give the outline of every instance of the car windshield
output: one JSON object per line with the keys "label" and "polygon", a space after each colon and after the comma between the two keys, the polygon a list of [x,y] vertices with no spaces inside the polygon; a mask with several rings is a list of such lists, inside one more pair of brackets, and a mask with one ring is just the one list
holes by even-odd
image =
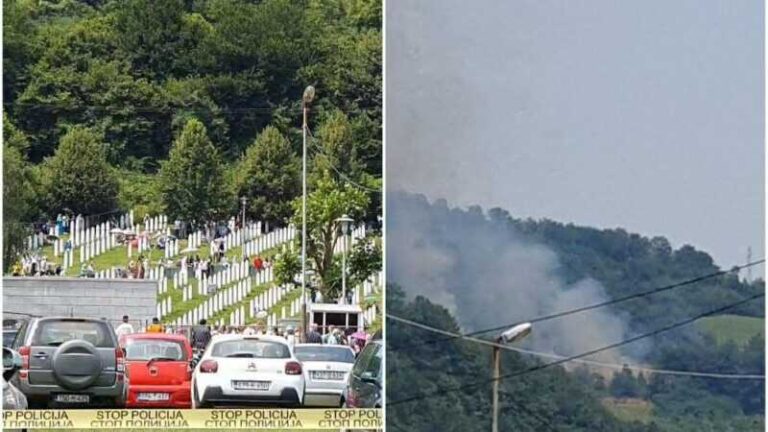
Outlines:
{"label": "car windshield", "polygon": [[295,356],[301,361],[337,362],[349,363],[351,364],[355,362],[355,357],[352,351],[345,347],[323,346],[295,346]]}
{"label": "car windshield", "polygon": [[231,357],[254,358],[279,359],[291,357],[290,351],[287,345],[278,342],[255,339],[240,339],[218,342],[213,347],[211,357]]}
{"label": "car windshield", "polygon": [[188,358],[186,351],[180,342],[171,340],[153,339],[128,339],[126,342],[125,346],[126,350],[126,359],[130,361],[135,360],[148,360],[184,361]]}
{"label": "car windshield", "polygon": [[97,347],[103,348],[114,347],[116,344],[113,337],[110,333],[112,330],[106,323],[97,321],[55,320],[45,320],[40,322],[32,341],[32,345],[41,346],[58,346],[70,340],[82,340],[87,341]]}

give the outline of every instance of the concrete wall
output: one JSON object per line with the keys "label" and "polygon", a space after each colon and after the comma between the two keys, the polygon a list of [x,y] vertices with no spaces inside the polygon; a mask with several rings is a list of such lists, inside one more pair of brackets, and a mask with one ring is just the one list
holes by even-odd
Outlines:
{"label": "concrete wall", "polygon": [[156,315],[156,302],[157,282],[148,280],[72,278],[62,277],[3,277],[3,310],[5,318],[14,317],[13,313],[22,313],[40,316],[49,316],[53,315],[98,318],[104,317],[113,322],[118,322],[123,315],[129,315],[132,322],[149,320]]}

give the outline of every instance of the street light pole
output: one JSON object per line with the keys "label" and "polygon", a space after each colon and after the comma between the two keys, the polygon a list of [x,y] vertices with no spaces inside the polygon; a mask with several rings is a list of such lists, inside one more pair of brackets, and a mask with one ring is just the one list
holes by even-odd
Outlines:
{"label": "street light pole", "polygon": [[247,199],[246,195],[241,197],[242,209],[242,213],[241,226],[244,230],[246,223],[245,219],[246,217],[246,209]]}
{"label": "street light pole", "polygon": [[342,256],[342,304],[347,304],[346,289],[346,257],[347,239],[346,230],[343,234],[343,238],[344,244]]}
{"label": "street light pole", "polygon": [[533,326],[529,323],[523,323],[513,327],[500,334],[496,339],[496,344],[493,348],[493,370],[492,417],[492,432],[498,432],[499,428],[498,424],[499,412],[499,385],[501,373],[500,372],[500,367],[501,344],[506,343],[510,343],[518,341],[530,334]]}
{"label": "street light pole", "polygon": [[306,282],[307,222],[306,208],[307,200],[307,151],[308,113],[309,105],[313,100],[315,93],[314,87],[308,86],[305,90],[302,98],[303,118],[303,141],[302,172],[302,233],[301,266],[302,270],[301,281],[302,289],[301,293],[302,297],[302,324],[303,334],[299,337],[306,342],[307,326],[307,305]]}
{"label": "street light pole", "polygon": [[501,350],[499,346],[493,346],[493,384],[492,407],[492,432],[498,432],[499,403],[499,389],[500,367],[500,352]]}
{"label": "street light pole", "polygon": [[342,304],[347,304],[346,295],[346,274],[347,270],[346,265],[346,255],[348,244],[348,234],[351,224],[354,220],[349,217],[348,215],[344,214],[339,218],[334,221],[340,226],[343,241],[342,256]]}

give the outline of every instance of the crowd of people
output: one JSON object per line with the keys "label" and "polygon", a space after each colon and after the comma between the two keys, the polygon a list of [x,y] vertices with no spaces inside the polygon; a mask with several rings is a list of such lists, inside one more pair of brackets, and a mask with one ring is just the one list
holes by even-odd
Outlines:
{"label": "crowd of people", "polygon": [[[200,320],[198,325],[192,327],[189,334],[186,327],[178,328],[163,325],[158,318],[153,318],[152,323],[137,331],[149,333],[180,333],[188,335],[193,349],[200,352],[205,350],[213,336],[224,334],[240,334],[248,336],[257,336],[266,335],[284,337],[292,348],[298,343],[311,343],[329,345],[345,345],[350,347],[356,355],[360,353],[368,341],[369,336],[363,332],[356,332],[350,328],[345,329],[330,325],[324,335],[320,333],[318,324],[311,324],[308,332],[302,336],[302,327],[295,329],[291,326],[287,326],[284,331],[277,327],[268,328],[260,324],[241,326],[228,325],[214,326],[209,325],[205,319]],[[118,337],[137,332],[126,314],[122,319],[122,323],[114,329]]]}
{"label": "crowd of people", "polygon": [[45,255],[28,254],[22,257],[20,261],[16,262],[11,268],[11,272],[13,276],[46,276],[61,275],[62,271],[61,265],[54,262],[49,261]]}

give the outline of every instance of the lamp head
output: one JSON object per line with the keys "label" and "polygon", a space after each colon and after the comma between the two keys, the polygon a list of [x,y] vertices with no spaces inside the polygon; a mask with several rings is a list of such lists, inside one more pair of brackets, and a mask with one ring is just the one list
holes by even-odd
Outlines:
{"label": "lamp head", "polygon": [[306,87],[304,91],[302,100],[303,100],[304,105],[308,105],[311,104],[315,96],[315,88],[311,85]]}
{"label": "lamp head", "polygon": [[510,343],[518,341],[522,339],[532,332],[532,323],[523,323],[515,326],[503,332],[499,337],[499,342]]}

